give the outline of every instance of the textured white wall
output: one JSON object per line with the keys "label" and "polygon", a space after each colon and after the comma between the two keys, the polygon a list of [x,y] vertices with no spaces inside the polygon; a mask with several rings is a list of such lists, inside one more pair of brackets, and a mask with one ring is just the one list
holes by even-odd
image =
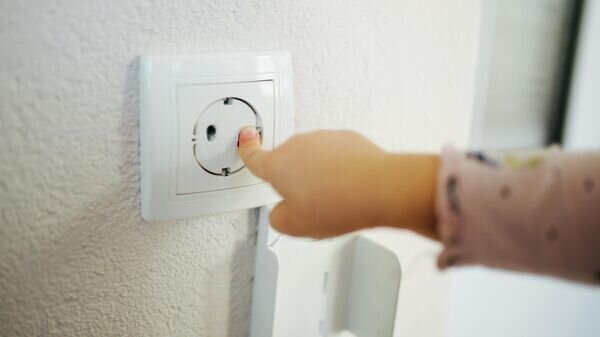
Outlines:
{"label": "textured white wall", "polygon": [[138,121],[137,56],[144,53],[190,53],[219,50],[288,49],[294,58],[296,124],[299,131],[325,127],[358,129],[390,150],[437,150],[446,140],[466,144],[473,93],[473,82],[476,59],[479,10],[479,1],[409,1],[387,0],[359,1],[139,1],[1,0],[0,5],[0,335],[5,336],[243,336],[248,332],[256,218],[254,210],[159,224],[142,223],[139,213]]}

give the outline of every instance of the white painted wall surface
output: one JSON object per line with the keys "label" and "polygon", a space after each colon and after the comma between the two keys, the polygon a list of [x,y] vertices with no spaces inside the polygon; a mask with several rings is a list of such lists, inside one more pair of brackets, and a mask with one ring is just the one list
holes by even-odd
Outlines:
{"label": "white painted wall surface", "polygon": [[[255,210],[155,224],[143,223],[140,217],[139,192],[137,56],[144,53],[198,53],[206,51],[288,49],[294,57],[296,124],[299,131],[321,128],[349,128],[361,131],[390,150],[438,150],[444,142],[467,143],[478,40],[479,1],[390,0],[354,1],[95,1],[26,0],[0,2],[0,336],[244,336],[248,332],[256,223]],[[421,327],[413,336],[427,336],[428,311],[419,303],[439,303],[425,289],[421,295],[404,297],[419,307]],[[411,280],[424,290],[434,277],[416,274]]]}

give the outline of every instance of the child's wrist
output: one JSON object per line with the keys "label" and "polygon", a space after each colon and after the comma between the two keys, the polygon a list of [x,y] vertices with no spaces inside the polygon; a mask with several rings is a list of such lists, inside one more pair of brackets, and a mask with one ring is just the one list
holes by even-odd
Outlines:
{"label": "child's wrist", "polygon": [[380,174],[377,175],[376,186],[378,221],[378,225],[393,227],[406,228],[430,237],[435,237],[435,201],[437,174],[439,165],[439,157],[435,155],[388,154],[383,157],[383,163],[380,167]]}

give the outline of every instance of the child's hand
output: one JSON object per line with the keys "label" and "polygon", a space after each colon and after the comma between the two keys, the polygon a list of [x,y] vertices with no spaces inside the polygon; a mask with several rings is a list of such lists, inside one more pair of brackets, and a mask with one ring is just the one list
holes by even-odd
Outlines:
{"label": "child's hand", "polygon": [[[272,184],[284,199],[271,213],[271,225],[282,233],[320,238],[333,236],[368,227],[382,225],[407,227],[422,226],[426,222],[431,228],[433,223],[433,200],[437,159],[433,163],[430,156],[396,156],[382,150],[359,134],[349,131],[319,131],[293,137],[273,152],[261,150],[259,135],[254,127],[245,127],[239,135],[239,153],[248,168],[257,176]],[[424,172],[422,163],[424,158],[435,165]],[[431,235],[430,230],[417,230]],[[411,177],[403,176],[403,169]],[[407,163],[407,158],[414,159]],[[425,175],[425,179],[418,178]]]}

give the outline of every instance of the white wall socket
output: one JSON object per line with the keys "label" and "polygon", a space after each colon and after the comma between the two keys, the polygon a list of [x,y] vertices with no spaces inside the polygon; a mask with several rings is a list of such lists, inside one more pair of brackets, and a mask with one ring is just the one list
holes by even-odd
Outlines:
{"label": "white wall socket", "polygon": [[142,217],[149,221],[165,220],[260,206],[278,201],[280,197],[268,184],[253,175],[244,166],[237,153],[237,136],[240,128],[246,125],[253,125],[261,129],[263,148],[272,149],[291,135],[293,128],[292,77],[291,58],[288,52],[252,52],[248,53],[213,53],[197,55],[142,56],[140,60],[140,127],[141,199]]}

